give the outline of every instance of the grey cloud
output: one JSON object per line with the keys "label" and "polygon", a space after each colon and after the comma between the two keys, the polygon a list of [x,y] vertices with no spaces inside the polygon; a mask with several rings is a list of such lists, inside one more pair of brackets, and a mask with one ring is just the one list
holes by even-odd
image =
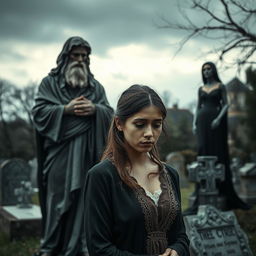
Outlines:
{"label": "grey cloud", "polygon": [[113,77],[120,80],[126,81],[127,80],[127,76],[125,74],[121,73],[115,73],[111,75],[113,76]]}
{"label": "grey cloud", "polygon": [[96,47],[98,52],[102,54],[111,46],[127,44],[131,42],[143,42],[147,41],[151,44],[157,46],[160,41],[165,39],[171,32],[157,29],[155,22],[161,13],[169,13],[173,17],[175,11],[171,3],[176,1],[168,0],[142,0],[133,2],[121,0],[90,0],[86,1],[82,0],[78,1],[62,0],[46,0],[42,1],[28,0],[23,1],[17,0],[12,0],[4,1],[2,0],[0,18],[1,41],[7,40],[17,40],[21,41],[39,43],[64,42],[66,39],[65,29],[77,31]]}
{"label": "grey cloud", "polygon": [[0,52],[0,57],[1,61],[10,61],[14,60],[20,62],[18,61],[22,61],[26,59],[28,57],[26,56],[25,56],[19,53],[14,50],[9,49],[9,48],[5,50],[3,47]]}

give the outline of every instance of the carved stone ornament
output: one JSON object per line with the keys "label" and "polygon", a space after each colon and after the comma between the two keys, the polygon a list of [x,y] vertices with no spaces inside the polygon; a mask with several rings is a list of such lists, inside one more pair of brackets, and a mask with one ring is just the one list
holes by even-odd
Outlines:
{"label": "carved stone ornament", "polygon": [[190,240],[190,245],[191,255],[202,256],[227,256],[225,255],[234,256],[253,256],[253,255],[248,243],[248,239],[245,233],[240,227],[238,223],[235,215],[232,211],[222,212],[210,205],[203,205],[199,207],[197,215],[192,215],[184,217],[186,227],[188,236]]}

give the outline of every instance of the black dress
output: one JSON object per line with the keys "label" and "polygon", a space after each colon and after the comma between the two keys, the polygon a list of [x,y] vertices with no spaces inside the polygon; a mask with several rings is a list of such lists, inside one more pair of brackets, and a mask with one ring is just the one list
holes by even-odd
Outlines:
{"label": "black dress", "polygon": [[[196,125],[197,129],[198,149],[198,156],[217,156],[218,162],[224,164],[225,170],[225,180],[218,185],[219,190],[221,195],[225,197],[227,201],[227,208],[230,209],[237,209],[235,208],[247,209],[250,207],[240,199],[237,195],[234,189],[232,181],[232,174],[230,168],[229,154],[228,145],[228,134],[227,117],[227,113],[222,116],[220,124],[214,129],[211,128],[211,124],[214,119],[219,115],[222,108],[224,104],[227,103],[222,101],[226,99],[226,90],[225,86],[221,84],[218,88],[213,90],[208,93],[206,92],[200,86],[198,93],[198,105]],[[197,206],[198,186],[195,193],[196,197],[195,202],[192,208],[195,212],[197,210],[198,204]]]}
{"label": "black dress", "polygon": [[196,121],[198,144],[198,156],[217,156],[219,162],[224,164],[226,169],[229,165],[229,157],[227,139],[228,130],[227,129],[227,113],[222,117],[219,125],[214,129],[211,128],[211,124],[214,119],[218,116],[222,108],[222,104],[223,90],[225,90],[224,85],[222,85],[217,89],[215,89],[208,93],[203,90],[200,86],[198,96],[198,101],[199,106],[197,114],[197,123]]}
{"label": "black dress", "polygon": [[108,255],[117,256],[134,256],[159,255],[163,253],[166,248],[171,248],[176,250],[179,256],[189,256],[189,241],[185,231],[185,227],[181,213],[180,193],[178,175],[176,171],[166,164],[159,176],[162,191],[157,205],[146,195],[145,190],[141,187],[137,189],[132,189],[125,184],[121,179],[114,164],[108,160],[104,160],[92,168],[87,174],[85,194],[85,230],[88,250],[90,256],[104,256]]}

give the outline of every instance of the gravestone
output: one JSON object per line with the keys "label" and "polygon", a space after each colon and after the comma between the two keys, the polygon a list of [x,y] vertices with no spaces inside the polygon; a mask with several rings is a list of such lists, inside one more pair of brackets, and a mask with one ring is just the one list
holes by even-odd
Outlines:
{"label": "gravestone", "polygon": [[37,192],[37,190],[32,188],[30,181],[22,181],[19,188],[15,188],[15,194],[19,203],[15,206],[4,206],[0,207],[0,231],[6,233],[10,240],[19,239],[30,236],[35,236],[39,237],[41,234],[41,214],[40,207],[32,204],[31,197],[33,193]]}
{"label": "gravestone", "polygon": [[169,164],[177,170],[179,174],[180,187],[182,188],[186,188],[189,186],[188,179],[188,178],[186,174],[185,160],[183,155],[178,152],[173,152],[169,154],[168,154],[166,158],[166,163]]}
{"label": "gravestone", "polygon": [[256,204],[256,163],[252,163],[254,162],[250,163],[246,163],[243,167],[241,167],[239,171],[240,175],[240,193],[239,195],[241,199],[250,204]]}
{"label": "gravestone", "polygon": [[0,206],[2,205],[6,206],[11,205],[15,205],[18,203],[17,198],[14,193],[15,188],[19,187],[22,180],[23,181],[30,181],[30,167],[24,160],[20,159],[11,159],[9,160],[5,160],[0,166]]}
{"label": "gravestone", "polygon": [[235,215],[232,211],[222,212],[217,209],[213,206],[209,205],[201,205],[196,215],[185,216],[184,219],[187,234],[190,240],[190,255],[193,256],[253,256],[253,255],[248,243],[248,239],[246,235],[240,227],[238,223]]}
{"label": "gravestone", "polygon": [[[189,176],[189,180],[198,184],[199,185],[198,200],[198,204],[201,205],[209,204],[214,206],[219,209],[226,209],[226,201],[224,197],[219,195],[219,192],[217,188],[217,181],[224,181],[225,175],[224,165],[220,164],[216,165],[217,157],[215,156],[197,156],[197,162],[192,163],[188,166]],[[189,199],[190,206],[192,206],[194,199],[195,201],[195,196],[191,195]]]}
{"label": "gravestone", "polygon": [[36,192],[36,190],[32,188],[30,180],[30,168],[28,164],[24,161],[19,159],[11,159],[3,162],[0,168],[0,231],[6,233],[10,240],[16,239],[20,239],[27,236],[41,236],[41,214],[40,207],[32,204],[31,199],[32,194]]}

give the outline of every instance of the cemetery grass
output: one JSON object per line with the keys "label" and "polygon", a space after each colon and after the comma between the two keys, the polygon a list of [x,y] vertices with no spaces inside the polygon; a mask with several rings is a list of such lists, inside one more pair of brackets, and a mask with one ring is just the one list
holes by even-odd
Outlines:
{"label": "cemetery grass", "polygon": [[[19,241],[15,241],[9,242],[7,236],[0,232],[0,256],[32,256],[34,252],[36,252],[39,246],[39,238],[33,238],[35,237],[27,238]],[[248,236],[251,249],[256,256],[256,205],[251,210],[247,211],[237,210],[234,211],[237,217],[239,223],[241,227],[245,232]],[[194,185],[191,183],[188,188],[181,188],[182,206],[182,210],[185,210],[188,206],[188,196],[192,193],[194,189]],[[36,203],[38,202],[36,196],[33,201]]]}

